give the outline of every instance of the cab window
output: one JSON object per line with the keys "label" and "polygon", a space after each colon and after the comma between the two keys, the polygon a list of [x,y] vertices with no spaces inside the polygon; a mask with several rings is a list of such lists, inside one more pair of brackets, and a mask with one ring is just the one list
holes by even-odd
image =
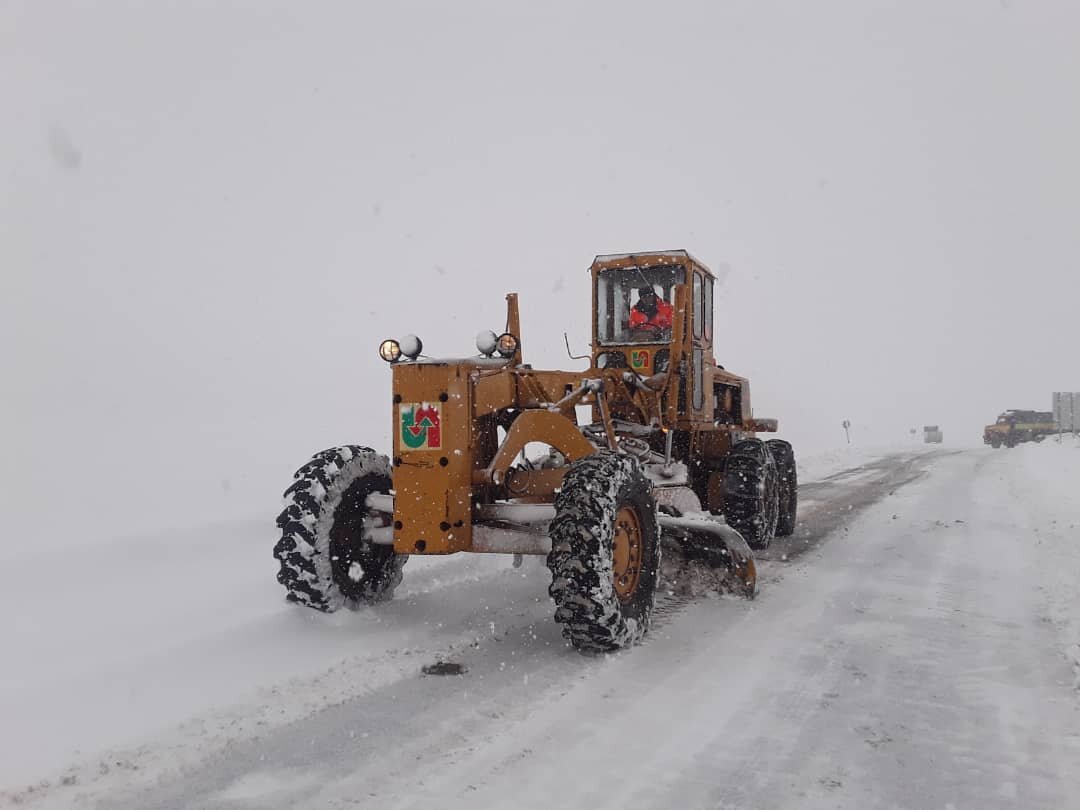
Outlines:
{"label": "cab window", "polygon": [[693,333],[695,338],[701,338],[704,319],[704,301],[703,278],[700,273],[694,273],[693,278]]}
{"label": "cab window", "polygon": [[703,330],[704,338],[707,342],[711,342],[713,337],[713,288],[714,280],[706,276],[704,288],[704,307]]}
{"label": "cab window", "polygon": [[678,266],[660,266],[647,268],[614,268],[601,271],[597,277],[596,301],[597,305],[597,342],[602,345],[648,342],[666,342],[671,340],[671,326],[646,329],[632,327],[632,321],[640,321],[641,317],[632,319],[632,311],[639,303],[642,289],[650,287],[663,307],[670,307],[673,302],[674,286],[685,282],[685,270]]}

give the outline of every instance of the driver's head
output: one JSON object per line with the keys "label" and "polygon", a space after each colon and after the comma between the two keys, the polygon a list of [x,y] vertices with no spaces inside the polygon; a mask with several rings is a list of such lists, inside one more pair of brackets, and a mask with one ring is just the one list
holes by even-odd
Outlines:
{"label": "driver's head", "polygon": [[650,316],[656,312],[657,306],[657,296],[655,290],[650,286],[643,286],[638,289],[639,299],[636,307]]}

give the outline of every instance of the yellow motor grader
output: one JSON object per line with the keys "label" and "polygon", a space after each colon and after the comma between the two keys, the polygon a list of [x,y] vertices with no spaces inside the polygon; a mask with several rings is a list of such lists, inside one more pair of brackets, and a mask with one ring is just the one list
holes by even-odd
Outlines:
{"label": "yellow motor grader", "polygon": [[322,451],[296,472],[277,522],[282,534],[274,549],[289,600],[323,611],[390,598],[409,555],[442,555],[465,552],[545,555],[553,578],[549,590],[565,637],[580,650],[614,650],[636,642],[649,628],[663,539],[695,559],[726,569],[739,592],[752,598],[757,584],[752,548],[765,548],[774,536],[793,533],[797,495],[795,461],[790,443],[760,440],[755,433],[776,431],[777,421],[752,416],[749,382],[717,365],[713,351],[713,274],[700,262],[682,250],[600,256],[592,262],[593,317],[590,365],[585,371],[541,371],[523,363],[517,295],[508,294],[506,331],[480,333],[475,356],[463,359],[430,359],[416,336],[383,341],[378,351],[392,368],[393,454],[389,457],[355,444]]}

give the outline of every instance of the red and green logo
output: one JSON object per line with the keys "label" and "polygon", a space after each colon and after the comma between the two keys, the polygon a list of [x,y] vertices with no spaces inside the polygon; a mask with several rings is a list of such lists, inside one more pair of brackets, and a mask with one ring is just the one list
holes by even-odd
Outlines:
{"label": "red and green logo", "polygon": [[400,428],[401,440],[405,447],[415,450],[432,450],[441,448],[441,415],[440,404],[418,403],[400,405]]}
{"label": "red and green logo", "polygon": [[635,369],[649,369],[650,354],[649,350],[643,349],[631,350],[631,366]]}

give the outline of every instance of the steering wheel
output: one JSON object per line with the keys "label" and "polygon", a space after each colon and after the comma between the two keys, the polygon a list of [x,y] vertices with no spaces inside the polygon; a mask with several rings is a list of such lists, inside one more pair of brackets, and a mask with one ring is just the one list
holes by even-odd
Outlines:
{"label": "steering wheel", "polygon": [[653,324],[646,324],[635,325],[630,327],[631,334],[636,337],[640,337],[659,338],[664,331],[664,327]]}

